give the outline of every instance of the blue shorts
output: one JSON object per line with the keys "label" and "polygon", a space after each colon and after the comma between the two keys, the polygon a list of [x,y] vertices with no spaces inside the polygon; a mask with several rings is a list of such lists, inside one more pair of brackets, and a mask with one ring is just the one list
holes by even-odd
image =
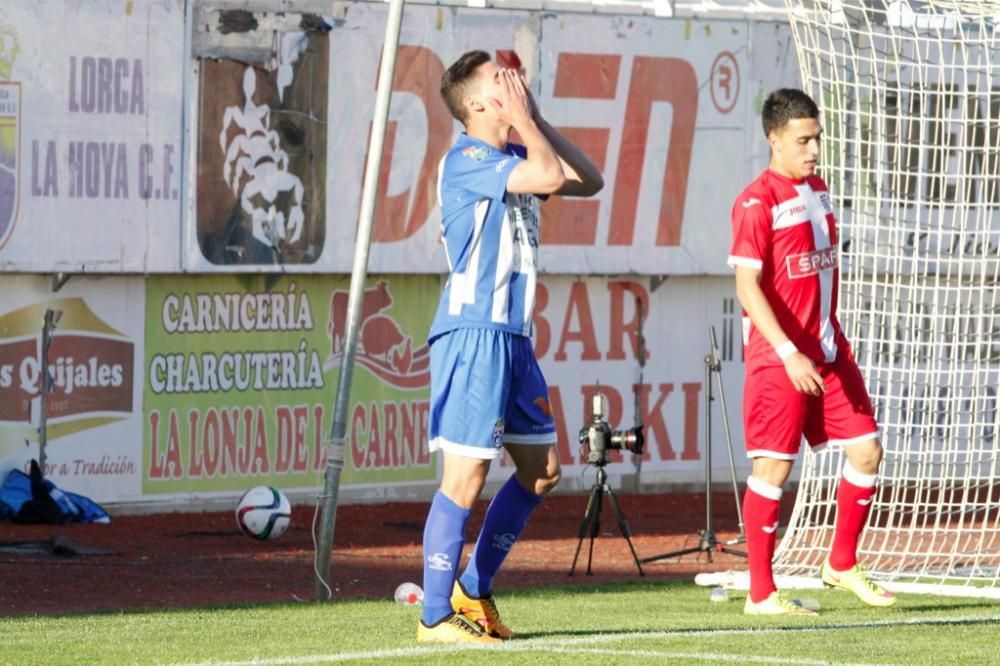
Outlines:
{"label": "blue shorts", "polygon": [[459,328],[435,338],[431,344],[430,355],[431,388],[428,448],[480,459],[498,459],[504,443],[550,445],[556,443],[556,431],[549,404],[547,386],[536,360],[530,338],[491,329]]}

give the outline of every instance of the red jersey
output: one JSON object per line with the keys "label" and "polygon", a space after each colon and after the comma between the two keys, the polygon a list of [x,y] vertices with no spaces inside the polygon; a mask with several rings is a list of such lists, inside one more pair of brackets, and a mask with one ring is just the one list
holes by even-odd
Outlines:
{"label": "red jersey", "polygon": [[[836,222],[826,184],[816,175],[799,180],[789,179],[768,168],[738,196],[732,209],[733,241],[728,262],[729,266],[748,266],[762,270],[760,286],[783,331],[801,352],[817,363],[831,363],[837,358],[838,348],[847,348],[836,314],[839,279]],[[744,311],[743,326],[746,366],[782,365],[774,349],[753,325]]]}

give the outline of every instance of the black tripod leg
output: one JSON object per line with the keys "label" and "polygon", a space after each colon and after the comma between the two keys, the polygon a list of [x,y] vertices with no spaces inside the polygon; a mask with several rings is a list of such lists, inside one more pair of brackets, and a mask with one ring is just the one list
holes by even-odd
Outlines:
{"label": "black tripod leg", "polygon": [[640,576],[644,576],[644,572],[642,568],[641,563],[631,539],[631,530],[621,508],[616,495],[610,485],[605,485],[605,491],[607,494],[617,521],[619,528],[629,547],[634,561],[638,569]]}
{"label": "black tripod leg", "polygon": [[704,420],[705,428],[705,530],[699,530],[699,545],[644,558],[641,562],[651,562],[689,554],[702,552],[707,553],[708,561],[712,561],[714,551],[745,557],[745,552],[728,548],[717,540],[713,527],[712,484],[712,413],[711,404],[714,400],[712,374],[717,373],[720,400],[722,404],[722,415],[725,428],[728,451],[741,536],[727,544],[741,541],[745,536],[739,495],[736,481],[731,439],[726,411],[725,397],[714,327],[709,327],[710,351],[704,358],[705,368]]}
{"label": "black tripod leg", "polygon": [[596,517],[599,513],[600,507],[600,487],[596,484],[592,489],[590,494],[583,518],[580,525],[578,533],[579,538],[571,567],[568,575],[573,577],[584,537],[589,533],[591,534],[591,550],[592,552],[593,538],[598,522]]}
{"label": "black tripod leg", "polygon": [[600,520],[603,504],[603,484],[596,484],[594,488],[595,503],[595,508],[592,514],[587,568],[586,575],[592,575],[592,561],[594,542],[595,538],[599,535],[600,524]]}
{"label": "black tripod leg", "polygon": [[718,542],[714,531],[711,527],[711,512],[709,509],[706,514],[706,528],[701,532],[701,536],[699,544],[700,550],[707,554],[707,562],[713,562],[713,553],[718,549]]}

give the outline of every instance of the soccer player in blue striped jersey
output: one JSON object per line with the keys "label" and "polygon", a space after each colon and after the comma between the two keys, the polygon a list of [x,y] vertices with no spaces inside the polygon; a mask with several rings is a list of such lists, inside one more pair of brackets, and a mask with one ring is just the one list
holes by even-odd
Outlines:
{"label": "soccer player in blue striped jersey", "polygon": [[[416,638],[420,642],[496,643],[514,634],[500,619],[492,594],[493,579],[534,509],[559,480],[560,468],[554,445],[556,438],[546,384],[535,358],[531,342],[539,231],[539,205],[548,195],[591,196],[603,187],[602,175],[584,154],[543,119],[519,72],[499,67],[484,51],[472,51],[459,58],[442,77],[441,94],[454,117],[466,128],[440,164],[438,191],[443,231],[450,272],[430,333],[431,357],[430,450],[443,453],[442,483],[432,502],[424,530],[424,601]],[[484,486],[490,464],[506,450],[517,468],[491,501],[471,558],[461,577],[457,577],[469,515]],[[524,145],[509,142],[511,131],[516,130]]]}

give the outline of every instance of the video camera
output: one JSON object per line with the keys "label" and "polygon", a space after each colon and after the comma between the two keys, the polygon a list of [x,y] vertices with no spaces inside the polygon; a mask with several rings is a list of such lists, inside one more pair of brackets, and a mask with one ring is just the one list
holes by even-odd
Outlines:
{"label": "video camera", "polygon": [[579,431],[579,443],[585,448],[587,455],[586,463],[604,467],[609,461],[608,450],[627,450],[639,455],[643,454],[644,438],[642,426],[619,430],[611,430],[608,423],[603,419],[603,396],[599,393],[592,398],[592,421]]}

